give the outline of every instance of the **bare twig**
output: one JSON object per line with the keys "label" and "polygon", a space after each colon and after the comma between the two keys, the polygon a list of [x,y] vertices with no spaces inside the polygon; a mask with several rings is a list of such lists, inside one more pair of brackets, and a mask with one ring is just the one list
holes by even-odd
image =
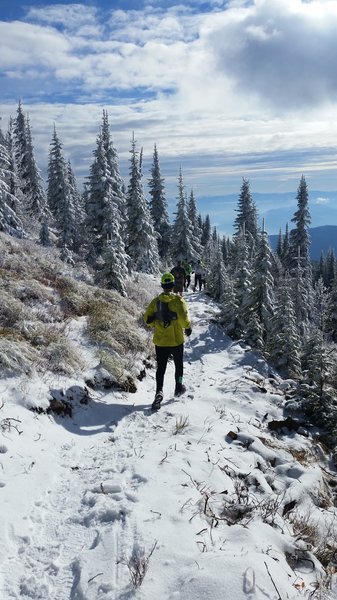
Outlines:
{"label": "bare twig", "polygon": [[89,583],[95,579],[97,577],[103,575],[102,571],[101,573],[99,573],[89,579],[88,582]]}
{"label": "bare twig", "polygon": [[268,566],[266,562],[264,561],[265,566],[268,574],[276,591],[276,592],[278,595],[278,600],[282,600],[282,599],[279,592],[273,579],[268,568]]}

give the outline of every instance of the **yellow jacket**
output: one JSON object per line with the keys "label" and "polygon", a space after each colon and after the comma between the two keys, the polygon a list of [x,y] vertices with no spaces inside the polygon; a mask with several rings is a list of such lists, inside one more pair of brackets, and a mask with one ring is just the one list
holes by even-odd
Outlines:
{"label": "yellow jacket", "polygon": [[[183,329],[190,328],[191,324],[189,319],[187,305],[184,299],[180,296],[176,294],[165,291],[153,299],[149,305],[144,315],[144,319],[145,323],[154,328],[153,341],[156,346],[167,347],[173,347],[181,345],[184,341],[184,336]],[[157,318],[158,310],[158,301],[162,303],[166,303],[169,310],[174,315],[169,324],[165,325],[163,321]]]}

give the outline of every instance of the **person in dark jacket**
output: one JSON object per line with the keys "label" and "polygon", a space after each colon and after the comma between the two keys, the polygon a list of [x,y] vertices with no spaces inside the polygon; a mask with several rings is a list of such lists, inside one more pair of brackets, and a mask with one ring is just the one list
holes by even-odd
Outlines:
{"label": "person in dark jacket", "polygon": [[173,291],[178,294],[182,295],[184,288],[186,276],[186,273],[184,268],[180,260],[178,260],[176,266],[171,269],[171,274],[174,276],[175,282]]}
{"label": "person in dark jacket", "polygon": [[170,273],[164,273],[161,279],[161,285],[164,291],[153,299],[146,310],[144,316],[145,323],[154,329],[153,340],[155,346],[157,363],[156,378],[156,392],[154,401],[152,405],[153,410],[159,409],[163,398],[163,389],[164,377],[169,357],[172,356],[175,364],[175,395],[180,396],[187,390],[183,382],[183,363],[184,333],[188,337],[191,333],[191,324],[188,313],[187,305],[184,299],[173,292],[175,281],[174,276]]}

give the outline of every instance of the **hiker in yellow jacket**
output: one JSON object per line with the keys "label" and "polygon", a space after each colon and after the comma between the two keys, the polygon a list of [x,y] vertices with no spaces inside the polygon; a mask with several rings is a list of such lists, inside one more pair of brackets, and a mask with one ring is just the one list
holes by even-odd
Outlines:
{"label": "hiker in yellow jacket", "polygon": [[156,380],[156,392],[155,399],[152,405],[153,410],[159,409],[163,398],[163,389],[164,377],[169,357],[172,356],[175,364],[175,395],[179,396],[185,392],[186,388],[183,383],[183,364],[184,332],[188,337],[191,333],[191,325],[185,300],[180,296],[173,293],[175,282],[174,276],[170,273],[164,273],[161,279],[161,285],[164,291],[152,300],[144,315],[144,319],[146,324],[154,328],[153,339],[155,346],[157,363]]}

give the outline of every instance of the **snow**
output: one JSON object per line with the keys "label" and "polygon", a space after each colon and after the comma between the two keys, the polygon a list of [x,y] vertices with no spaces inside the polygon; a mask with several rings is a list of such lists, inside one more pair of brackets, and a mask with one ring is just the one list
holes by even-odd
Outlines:
{"label": "snow", "polygon": [[[185,396],[174,398],[174,364],[169,363],[164,385],[164,400],[161,410],[153,414],[149,408],[154,396],[154,371],[149,370],[134,394],[111,391],[91,392],[88,404],[80,404],[84,380],[61,377],[0,379],[0,454],[1,544],[0,595],[1,599],[67,600],[206,600],[278,600],[304,598],[336,598],[337,588],[332,575],[331,590],[315,590],[325,572],[313,553],[315,543],[305,535],[307,524],[319,529],[324,543],[335,537],[336,509],[325,476],[336,477],[319,444],[296,432],[278,434],[268,431],[268,420],[283,419],[284,392],[292,386],[271,373],[264,361],[242,344],[228,339],[213,321],[217,308],[205,294],[189,293],[186,297],[194,329],[185,346]],[[68,395],[71,388],[75,404],[72,417],[51,416],[27,410],[31,406],[47,408],[50,390]],[[81,347],[87,377],[97,364],[94,349],[85,338],[83,317],[70,324],[67,334]],[[302,537],[293,529],[294,518],[304,526]]]}

